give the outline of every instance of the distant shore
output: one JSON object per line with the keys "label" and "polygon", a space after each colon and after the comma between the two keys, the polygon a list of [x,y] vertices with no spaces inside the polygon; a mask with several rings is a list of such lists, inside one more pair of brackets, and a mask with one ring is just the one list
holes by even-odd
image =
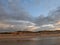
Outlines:
{"label": "distant shore", "polygon": [[38,37],[59,37],[60,35],[60,31],[42,31],[36,32],[24,31],[19,31],[15,32],[8,32],[0,33],[0,39],[4,39],[2,38],[10,39],[8,38],[13,39],[21,39],[19,40],[24,39],[28,39]]}

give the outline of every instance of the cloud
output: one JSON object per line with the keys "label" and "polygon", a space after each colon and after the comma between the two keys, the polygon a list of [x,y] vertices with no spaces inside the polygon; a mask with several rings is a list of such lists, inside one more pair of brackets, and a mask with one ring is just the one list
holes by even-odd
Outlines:
{"label": "cloud", "polygon": [[[8,7],[9,11],[12,11],[10,13],[12,14],[8,14],[8,11],[6,14],[6,10],[3,9],[6,9],[2,7],[4,7],[1,2],[0,7],[0,20],[1,18],[0,23],[0,32],[5,32],[18,31],[18,30],[23,31],[34,31],[32,30],[37,29],[37,26],[36,28],[35,23],[30,22],[31,18],[28,12],[25,11],[21,6],[22,5],[18,6],[18,2],[20,1],[17,0],[8,0],[8,5],[9,9]],[[19,7],[19,8],[18,9],[18,7]],[[7,19],[8,19],[8,20],[7,21]],[[18,22],[18,20],[19,20],[19,21]],[[2,23],[1,24],[1,22],[2,22]]]}
{"label": "cloud", "polygon": [[[31,21],[32,20],[32,16],[24,9],[25,8],[21,6],[23,5],[19,3],[23,0],[7,0],[8,2],[9,3],[5,2],[9,5],[7,5],[8,7],[8,12],[9,10],[10,12],[9,13],[5,11],[7,11],[7,10],[4,9],[7,7],[4,7],[3,3],[0,3],[1,6],[0,7],[3,7],[1,8],[0,9],[1,12],[0,15],[1,13],[0,18],[3,19],[10,19],[23,20],[27,20]],[[35,2],[35,1],[38,2],[36,1],[40,2],[37,0],[32,1]],[[26,0],[27,2],[29,1],[27,0]],[[2,1],[3,0],[1,0],[1,1]],[[2,12],[3,12],[3,13],[2,14]]]}
{"label": "cloud", "polygon": [[52,24],[49,24],[45,25],[40,26],[42,27],[54,27],[54,25]]}
{"label": "cloud", "polygon": [[6,16],[7,19],[7,14],[5,10],[4,11],[4,7],[0,1],[0,20],[3,19],[5,19]]}
{"label": "cloud", "polygon": [[[8,4],[12,12],[11,14],[12,18],[14,19],[21,20],[30,20],[31,19],[31,15],[27,12],[25,10],[23,6],[22,8],[20,1],[18,0],[10,0],[12,1],[8,0]],[[19,6],[19,4],[20,4],[20,5]],[[13,15],[14,16],[12,16],[12,15]]]}
{"label": "cloud", "polygon": [[46,30],[60,30],[60,6],[58,9],[57,7],[54,11],[53,9],[51,13],[50,11],[48,14],[49,15],[45,17],[44,15],[41,16],[40,14],[40,16],[36,18],[35,23],[39,26],[41,26],[40,30],[43,30],[41,29]]}
{"label": "cloud", "polygon": [[[5,9],[6,7],[4,6],[4,4],[2,3],[2,0],[1,0],[1,3],[0,3],[0,20],[11,19],[11,20],[14,19],[14,20],[29,20],[30,21],[30,20],[33,20],[31,19],[32,17],[27,11],[25,11],[24,7],[21,6],[21,5],[19,5],[20,4],[20,0],[7,0],[8,2],[5,3],[8,3],[6,4],[8,6],[7,8],[9,9]],[[9,11],[7,12],[7,11]],[[8,4],[8,5],[7,4]],[[8,13],[9,12],[9,13]]]}
{"label": "cloud", "polygon": [[51,31],[55,30],[55,26],[52,24],[46,24],[41,26],[41,30],[49,30],[47,31],[53,30]]}
{"label": "cloud", "polygon": [[[57,8],[51,12],[48,13],[48,16],[45,17],[44,15],[41,15],[33,20],[34,23],[33,24],[31,20],[32,20],[32,16],[28,12],[26,12],[26,10],[24,9],[24,7],[21,6],[21,5],[18,5],[19,4],[19,0],[8,0],[8,6],[9,8],[8,9],[9,9],[10,13],[8,14],[8,12],[6,12],[6,10],[4,10],[4,6],[2,5],[2,3],[0,3],[0,22],[3,22],[3,24],[1,23],[2,25],[6,25],[6,27],[3,26],[4,28],[3,29],[9,29],[9,31],[11,31],[10,29],[12,29],[12,31],[15,31],[16,29],[19,30],[21,28],[22,31],[42,31],[42,30],[58,30],[59,29],[60,30],[60,25],[59,25],[60,23],[59,22],[60,22],[60,7],[59,8]],[[35,0],[37,4],[40,0],[37,1],[37,0]],[[20,20],[19,22],[18,20]],[[20,23],[22,23],[21,25]],[[32,0],[29,0],[32,1]],[[28,26],[28,25],[30,25]],[[16,27],[14,28],[14,27]],[[26,0],[27,1],[27,0]],[[34,2],[34,1],[33,1]],[[8,19],[8,20],[7,20]],[[36,20],[35,19],[36,19]],[[34,24],[34,25],[33,25]],[[0,25],[1,26],[1,25]],[[23,28],[22,28],[23,27]],[[25,29],[25,30],[24,29]],[[5,30],[6,31],[6,30]],[[8,30],[7,31],[8,31]]]}
{"label": "cloud", "polygon": [[38,5],[40,5],[40,1],[42,0],[35,0],[35,4]]}
{"label": "cloud", "polygon": [[48,13],[48,16],[45,17],[44,15],[41,16],[40,14],[39,18],[38,16],[36,20],[37,24],[43,25],[44,24],[52,24],[58,22],[56,21],[60,21],[60,8],[56,8],[56,9],[51,11],[51,12]]}
{"label": "cloud", "polygon": [[7,32],[20,31],[31,31],[35,32],[35,29],[41,28],[37,26],[36,25],[36,24],[29,21],[17,20],[4,20],[6,21],[1,21],[0,24],[0,30],[1,28],[0,32]]}

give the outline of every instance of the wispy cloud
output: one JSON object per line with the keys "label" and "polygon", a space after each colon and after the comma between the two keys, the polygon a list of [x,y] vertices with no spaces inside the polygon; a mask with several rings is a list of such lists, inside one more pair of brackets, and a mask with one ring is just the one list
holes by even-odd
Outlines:
{"label": "wispy cloud", "polygon": [[2,21],[2,23],[0,23],[0,30],[1,28],[0,32],[4,32],[3,31],[5,32],[16,31],[36,31],[34,30],[39,28],[38,25],[37,27],[35,23],[29,21],[17,20],[4,20],[6,21]]}

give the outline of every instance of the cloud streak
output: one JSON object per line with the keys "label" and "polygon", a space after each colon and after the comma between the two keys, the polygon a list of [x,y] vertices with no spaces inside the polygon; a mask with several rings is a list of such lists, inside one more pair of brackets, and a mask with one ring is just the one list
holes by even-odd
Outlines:
{"label": "cloud streak", "polygon": [[2,31],[7,32],[20,31],[33,31],[34,33],[35,29],[41,28],[37,26],[36,25],[36,24],[29,21],[17,20],[5,20],[4,22],[3,20],[1,24],[0,22],[0,30],[1,28],[0,32],[4,32]]}

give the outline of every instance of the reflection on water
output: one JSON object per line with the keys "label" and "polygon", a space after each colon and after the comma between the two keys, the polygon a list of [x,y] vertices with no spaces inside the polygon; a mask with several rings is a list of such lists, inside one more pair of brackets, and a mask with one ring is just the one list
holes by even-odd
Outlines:
{"label": "reflection on water", "polygon": [[60,37],[47,37],[45,38],[32,38],[28,40],[14,40],[4,39],[0,40],[0,45],[60,45]]}

